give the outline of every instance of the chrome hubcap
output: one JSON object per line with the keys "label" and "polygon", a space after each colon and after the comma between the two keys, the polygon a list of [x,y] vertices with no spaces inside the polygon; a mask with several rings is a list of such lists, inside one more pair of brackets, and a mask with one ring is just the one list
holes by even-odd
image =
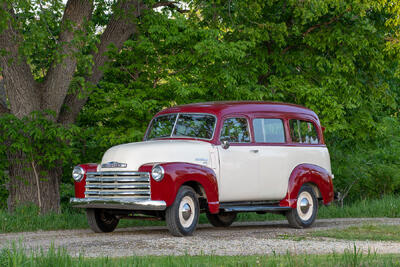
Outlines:
{"label": "chrome hubcap", "polygon": [[193,223],[195,215],[195,205],[194,201],[191,197],[187,196],[185,196],[181,201],[179,207],[179,220],[181,225],[185,228],[186,228],[190,227]]}
{"label": "chrome hubcap", "polygon": [[313,215],[314,210],[313,208],[314,202],[313,204],[313,199],[310,193],[306,191],[304,191],[298,196],[297,203],[297,213],[301,220],[306,221],[310,219]]}
{"label": "chrome hubcap", "polygon": [[310,207],[311,206],[306,198],[302,198],[304,199],[301,199],[300,206],[300,208],[303,213],[307,213]]}
{"label": "chrome hubcap", "polygon": [[188,220],[190,218],[191,212],[192,214],[191,208],[188,203],[186,203],[183,205],[182,212],[182,217],[186,220]]}

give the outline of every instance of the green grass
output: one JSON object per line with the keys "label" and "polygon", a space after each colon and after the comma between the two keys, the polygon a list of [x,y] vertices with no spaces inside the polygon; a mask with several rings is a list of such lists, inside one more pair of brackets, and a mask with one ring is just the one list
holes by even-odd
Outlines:
{"label": "green grass", "polygon": [[362,254],[354,246],[354,250],[339,254],[334,253],[326,255],[296,255],[288,254],[280,255],[228,256],[222,256],[208,255],[192,256],[188,255],[182,256],[135,256],[119,258],[100,257],[98,258],[87,258],[83,256],[76,257],[72,257],[62,248],[56,250],[53,246],[47,251],[42,250],[27,252],[14,244],[10,247],[0,251],[0,266],[55,266],[59,267],[68,266],[161,266],[165,267],[172,266],[291,266],[295,267],[318,266],[330,267],[331,266],[400,266],[400,255],[379,255],[375,253]]}
{"label": "green grass", "polygon": [[352,240],[362,240],[385,241],[395,241],[400,242],[400,225],[375,225],[365,224],[361,226],[353,226],[343,229],[339,229],[322,231],[318,231],[309,233],[310,236],[317,237],[327,237],[339,239]]}
{"label": "green grass", "polygon": [[[44,215],[39,215],[37,207],[33,206],[23,206],[25,207],[20,207],[12,214],[0,209],[0,233],[29,231],[46,230],[73,229],[79,229],[88,228],[86,217],[86,213],[82,209],[72,210],[67,210],[59,214],[51,213]],[[121,220],[118,226],[121,228],[133,226],[145,226],[162,225],[166,223],[159,221],[128,220]]]}
{"label": "green grass", "polygon": [[[65,209],[63,213],[59,214],[53,213],[45,215],[38,215],[38,209],[31,206],[19,208],[15,213],[11,214],[4,210],[0,210],[0,233],[43,230],[72,229],[76,229],[87,228],[86,215],[82,209]],[[400,196],[387,196],[376,200],[363,200],[348,204],[342,208],[336,205],[332,205],[327,207],[321,206],[319,211],[318,218],[374,217],[400,217]],[[254,213],[241,213],[238,217],[237,221],[254,221],[277,220],[281,220],[286,218],[280,215],[270,214],[261,215]],[[157,221],[129,220],[121,220],[118,227],[145,226],[165,225],[165,222]],[[203,213],[200,217],[200,223],[209,223]]]}

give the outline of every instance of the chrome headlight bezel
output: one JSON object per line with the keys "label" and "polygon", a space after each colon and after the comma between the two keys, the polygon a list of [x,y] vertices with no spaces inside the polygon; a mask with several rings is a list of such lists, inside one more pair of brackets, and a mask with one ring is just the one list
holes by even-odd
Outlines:
{"label": "chrome headlight bezel", "polygon": [[160,165],[156,165],[154,166],[153,167],[151,173],[152,178],[156,181],[158,182],[162,180],[164,177],[165,172],[164,168]]}
{"label": "chrome headlight bezel", "polygon": [[74,180],[74,181],[78,182],[82,181],[83,178],[85,174],[85,170],[81,167],[80,166],[76,166],[76,168],[75,166],[72,172],[72,177]]}

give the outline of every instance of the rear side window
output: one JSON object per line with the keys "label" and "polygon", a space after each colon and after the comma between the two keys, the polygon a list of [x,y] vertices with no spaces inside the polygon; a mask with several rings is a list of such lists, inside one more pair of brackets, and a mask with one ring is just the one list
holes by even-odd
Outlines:
{"label": "rear side window", "polygon": [[318,144],[319,142],[318,134],[314,124],[311,122],[300,120],[293,120],[293,119],[289,121],[291,138],[294,143],[314,144]]}
{"label": "rear side window", "polygon": [[284,143],[285,141],[285,137],[283,121],[280,119],[268,119],[258,118],[253,120],[254,135],[255,141],[255,142],[264,143]]}
{"label": "rear side window", "polygon": [[247,119],[243,118],[229,118],[224,121],[221,133],[220,138],[221,141],[226,140],[232,143],[245,143],[250,142],[250,138],[249,129],[247,121]]}

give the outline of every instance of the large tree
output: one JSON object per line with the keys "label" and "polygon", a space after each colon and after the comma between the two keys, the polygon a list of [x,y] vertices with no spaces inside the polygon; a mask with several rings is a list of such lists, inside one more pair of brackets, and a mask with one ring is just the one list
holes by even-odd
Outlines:
{"label": "large tree", "polygon": [[[25,118],[33,112],[41,111],[46,112],[46,118],[52,122],[65,125],[73,123],[86,102],[89,95],[103,76],[102,67],[108,59],[106,52],[110,46],[117,50],[121,49],[124,42],[137,33],[137,24],[141,17],[151,14],[154,8],[165,7],[180,11],[175,2],[161,1],[124,0],[116,1],[70,0],[64,6],[61,0],[13,1],[2,0],[0,14],[0,63],[7,101],[0,101],[0,114],[12,114],[19,119]],[[59,186],[61,175],[61,165],[49,169],[37,163],[22,150],[14,152],[6,151],[9,162],[9,209],[13,210],[17,204],[34,203],[40,207],[41,212],[59,211]]]}

